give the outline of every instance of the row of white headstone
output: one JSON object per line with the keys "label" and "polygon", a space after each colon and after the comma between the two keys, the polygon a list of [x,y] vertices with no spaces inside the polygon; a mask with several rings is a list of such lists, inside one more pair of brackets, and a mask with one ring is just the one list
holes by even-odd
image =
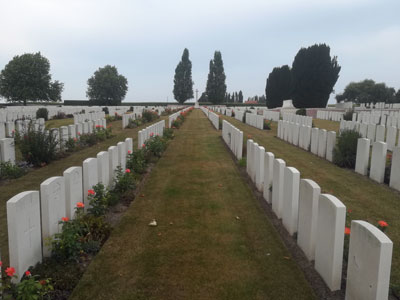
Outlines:
{"label": "row of white headstone", "polygon": [[143,129],[138,132],[138,149],[141,149],[144,145],[147,140],[154,136],[163,136],[163,134],[165,126],[165,120],[162,120],[147,127]]}
{"label": "row of white headstone", "polygon": [[[219,130],[219,116],[210,109],[212,108],[207,108],[202,106],[199,108],[203,111],[215,128],[215,129]],[[214,109],[216,109],[216,107],[211,107]]]}
{"label": "row of white headstone", "polygon": [[246,124],[250,125],[251,126],[255,127],[262,130],[264,125],[264,117],[265,116],[256,114],[250,113],[246,113]]}
{"label": "row of white headstone", "polygon": [[81,123],[89,121],[94,121],[96,120],[105,118],[105,112],[101,111],[99,112],[84,113],[74,114],[73,116],[74,120],[74,124]]}
{"label": "row of white headstone", "polygon": [[10,265],[15,268],[19,280],[26,270],[37,263],[42,261],[42,257],[49,257],[52,251],[45,241],[61,230],[60,222],[63,217],[74,218],[77,203],[82,201],[85,205],[85,209],[89,207],[88,190],[100,182],[107,186],[111,185],[114,179],[115,171],[119,165],[124,170],[126,166],[127,155],[133,150],[133,143],[132,138],[127,138],[124,142],[120,142],[115,146],[108,147],[108,151],[102,151],[98,153],[96,158],[89,158],[83,161],[82,167],[78,166],[71,167],[64,171],[63,175],[49,178],[41,183],[40,191],[26,191],[18,194],[7,201],[7,220],[9,245]]}
{"label": "row of white headstone", "polygon": [[[267,202],[272,205],[272,209],[290,235],[297,233],[297,243],[310,261],[314,261],[314,266],[332,292],[340,289],[341,284],[346,208],[342,202],[334,196],[329,194],[321,194],[321,188],[313,181],[309,179],[301,179],[299,171],[292,167],[287,167],[284,160],[275,158],[273,152],[266,152],[265,148],[260,146],[249,139],[247,143],[247,172]],[[385,234],[376,227],[364,221],[352,221],[351,226],[349,257],[347,272],[346,299],[373,299],[380,300],[388,298],[391,263],[393,243]]]}
{"label": "row of white headstone", "polygon": [[168,125],[170,129],[171,127],[173,122],[178,118],[180,114],[185,112],[191,108],[192,107],[187,107],[182,109],[180,108],[183,108],[181,107],[176,107],[176,108],[181,110],[172,114],[170,116],[169,114],[168,121]]}
{"label": "row of white headstone", "polygon": [[142,117],[142,113],[135,113],[131,112],[133,113],[124,113],[122,116],[122,128],[125,129],[129,124],[130,120],[135,120]]}
{"label": "row of white headstone", "polygon": [[273,111],[265,109],[263,109],[263,113],[264,119],[270,120],[276,122],[278,122],[280,119],[280,112],[278,111]]}
{"label": "row of white headstone", "polygon": [[400,139],[397,143],[398,137],[398,131],[397,127],[393,126],[378,125],[365,123],[361,123],[353,121],[340,121],[340,131],[349,130],[354,130],[358,132],[363,138],[367,138],[374,142],[386,142],[388,146],[388,150],[393,151],[396,144],[399,145]]}
{"label": "row of white headstone", "polygon": [[369,103],[362,103],[360,104],[360,108],[363,109],[367,108],[371,109],[375,108],[376,109],[396,109],[400,108],[400,104],[398,103],[392,103],[378,102],[374,104],[373,102]]}
{"label": "row of white headstone", "polygon": [[311,126],[300,125],[296,123],[291,123],[286,121],[280,120],[278,123],[277,137],[281,139],[286,141],[291,144],[299,147],[307,151],[310,151],[314,154],[326,159],[331,162],[333,161],[333,150],[336,144],[336,132],[332,131],[328,131],[324,129],[314,128],[309,127]]}
{"label": "row of white headstone", "polygon": [[[106,119],[99,119],[99,120],[84,122],[66,126],[62,126],[58,128],[52,128],[48,131],[53,135],[58,143],[58,148],[62,150],[68,140],[69,139],[79,139],[81,134],[91,134],[95,132],[97,128],[101,127],[105,129],[106,127]],[[41,126],[37,129],[39,130],[47,132],[44,128],[44,126]]]}
{"label": "row of white headstone", "polygon": [[312,117],[294,114],[295,113],[282,113],[282,120],[285,121],[296,123],[302,125],[308,126],[312,126]]}
{"label": "row of white headstone", "polygon": [[[371,140],[364,138],[358,139],[357,148],[355,171],[360,174],[366,176],[368,175],[368,168],[370,165],[369,173],[369,177],[373,180],[379,183],[383,183],[384,182],[387,157],[388,144],[381,142],[376,142],[372,143],[372,155],[371,152]],[[394,148],[392,153],[391,162],[390,177],[389,186],[399,191],[400,191],[400,146]]]}
{"label": "row of white headstone", "polygon": [[374,124],[376,125],[381,124],[379,125],[393,126],[399,128],[400,128],[400,111],[398,110],[394,110],[384,111],[380,110],[378,111],[373,110],[371,111],[362,111],[353,113],[352,117],[352,121],[360,123]]}
{"label": "row of white headstone", "polygon": [[29,119],[36,119],[36,113],[39,108],[46,108],[48,111],[48,117],[52,118],[60,113],[71,114],[79,113],[83,110],[90,112],[102,112],[102,107],[76,106],[54,106],[50,105],[48,106],[11,106],[1,109],[0,110],[0,123],[9,121],[14,123],[16,120]]}
{"label": "row of white headstone", "polygon": [[238,160],[242,159],[243,145],[243,132],[238,129],[226,120],[223,120],[222,127],[222,136],[225,142],[229,147]]}
{"label": "row of white headstone", "polygon": [[324,110],[318,110],[316,114],[316,118],[318,119],[336,121],[340,121],[343,119],[343,115],[346,113],[344,111],[340,111]]}

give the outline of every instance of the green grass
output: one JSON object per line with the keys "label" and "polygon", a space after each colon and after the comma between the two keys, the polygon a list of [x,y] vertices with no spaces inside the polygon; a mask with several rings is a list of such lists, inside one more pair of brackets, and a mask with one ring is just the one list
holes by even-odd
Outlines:
{"label": "green grass", "polygon": [[[194,110],[188,117],[173,141],[155,167],[140,193],[145,196],[136,198],[109,239],[92,262],[70,298],[74,300],[81,299],[266,299],[315,299],[312,291],[298,267],[292,259],[246,183],[242,179],[235,164],[216,131],[200,110]],[[154,218],[158,221],[158,227],[149,227],[148,223]]]}
{"label": "green grass", "polygon": [[48,129],[54,128],[58,128],[62,126],[74,125],[74,119],[72,118],[67,118],[65,119],[61,119],[49,120],[45,122],[45,128]]}
{"label": "green grass", "polygon": [[[322,192],[331,194],[335,196],[345,204],[347,208],[352,210],[347,221],[349,226],[351,219],[356,220],[365,220],[376,226],[379,220],[385,220],[389,225],[386,233],[394,243],[393,252],[393,257],[391,273],[391,283],[400,285],[400,250],[398,246],[400,243],[400,193],[390,188],[386,185],[376,183],[365,176],[360,175],[349,169],[344,169],[337,166],[324,159],[319,158],[311,153],[289,144],[275,137],[277,129],[277,123],[273,122],[271,131],[263,131],[242,123],[233,118],[224,116],[222,117],[244,132],[244,147],[249,136],[259,144],[265,147],[266,151],[274,153],[276,158],[280,158],[285,160],[287,166],[291,166],[296,168],[301,172],[301,177],[311,179],[320,185]],[[327,125],[333,123],[340,123],[331,121],[317,120],[316,127],[325,128],[321,124]]]}
{"label": "green grass", "polygon": [[313,119],[313,123],[316,128],[325,129],[328,131],[334,131],[337,133],[339,132],[340,126],[340,122],[338,122],[327,120],[317,119]]}
{"label": "green grass", "polygon": [[[0,246],[1,258],[6,265],[8,261],[8,235],[7,228],[6,203],[10,198],[21,192],[31,190],[39,190],[41,182],[52,176],[63,176],[63,171],[72,166],[81,166],[83,161],[87,158],[96,156],[98,152],[107,150],[109,146],[115,145],[119,142],[124,140],[126,137],[130,137],[134,140],[133,144],[135,148],[137,144],[137,134],[138,130],[150,125],[146,124],[138,128],[132,129],[126,129],[122,130],[122,121],[116,121],[111,123],[114,137],[91,147],[89,147],[73,153],[66,158],[54,161],[44,167],[36,169],[17,179],[4,183],[0,187]],[[65,121],[65,119],[56,121]]]}

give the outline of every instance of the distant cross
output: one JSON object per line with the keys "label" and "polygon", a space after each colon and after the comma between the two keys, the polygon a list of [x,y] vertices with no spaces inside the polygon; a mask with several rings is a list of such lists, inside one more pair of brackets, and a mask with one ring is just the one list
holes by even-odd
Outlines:
{"label": "distant cross", "polygon": [[196,102],[198,99],[198,89],[195,90],[196,94]]}

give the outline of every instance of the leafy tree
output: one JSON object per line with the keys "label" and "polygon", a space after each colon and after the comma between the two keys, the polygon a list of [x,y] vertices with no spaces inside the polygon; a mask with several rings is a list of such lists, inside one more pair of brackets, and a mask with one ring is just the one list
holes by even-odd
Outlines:
{"label": "leafy tree", "polygon": [[351,101],[357,103],[371,103],[382,102],[391,103],[396,102],[395,89],[390,87],[387,87],[385,83],[376,83],[370,79],[366,79],[359,82],[352,82],[347,85],[343,93],[336,96],[336,100],[339,102],[344,101]]}
{"label": "leafy tree", "polygon": [[239,103],[243,103],[243,94],[241,90],[240,89],[238,97],[238,101]]}
{"label": "leafy tree", "polygon": [[331,59],[330,52],[330,47],[324,44],[314,45],[307,48],[301,48],[295,57],[292,67],[292,97],[293,103],[296,108],[311,108],[326,107],[330,95],[336,82],[339,77],[339,73],[341,68],[338,64],[336,56]]}
{"label": "leafy tree", "polygon": [[268,108],[282,107],[283,101],[291,98],[291,71],[289,65],[285,65],[281,67],[275,67],[269,75],[267,80],[266,87],[265,92],[266,90],[266,104]]}
{"label": "leafy tree", "polygon": [[214,59],[210,61],[208,78],[207,82],[206,91],[208,98],[213,104],[221,103],[223,101],[226,90],[226,82],[225,84],[226,76],[224,70],[222,58],[220,51],[215,51],[214,55]]}
{"label": "leafy tree", "polygon": [[182,105],[186,100],[193,98],[193,92],[192,69],[192,64],[189,58],[189,51],[185,48],[183,52],[182,59],[178,64],[175,70],[174,82],[174,86],[173,93],[176,100]]}
{"label": "leafy tree", "polygon": [[15,56],[5,67],[0,74],[0,95],[12,102],[22,101],[25,106],[28,101],[61,101],[61,94],[63,90],[63,84],[58,81],[51,82],[50,65],[49,60],[42,56],[40,52],[31,54],[27,53],[19,56]]}
{"label": "leafy tree", "polygon": [[128,89],[128,82],[126,78],[122,75],[118,74],[118,70],[115,66],[107,65],[95,71],[93,76],[87,80],[88,88],[86,93],[89,100],[90,105],[114,105],[112,106],[120,105],[126,94]]}
{"label": "leafy tree", "polygon": [[396,94],[395,97],[395,101],[396,103],[400,103],[400,89],[399,89]]}
{"label": "leafy tree", "polygon": [[201,102],[208,102],[208,98],[206,92],[203,92],[198,100],[199,104]]}

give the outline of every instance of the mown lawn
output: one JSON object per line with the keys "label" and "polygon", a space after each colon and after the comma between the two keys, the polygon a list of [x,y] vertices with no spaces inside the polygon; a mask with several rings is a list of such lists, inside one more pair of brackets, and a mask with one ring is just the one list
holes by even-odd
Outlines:
{"label": "mown lawn", "polygon": [[72,118],[66,118],[64,119],[59,119],[49,120],[45,122],[45,128],[48,129],[54,128],[58,128],[62,126],[74,125],[74,119]]}
{"label": "mown lawn", "polygon": [[[91,264],[69,299],[241,299],[316,299],[304,276],[290,256],[248,185],[243,180],[235,164],[216,131],[200,110],[194,110],[176,134],[175,138],[157,164],[140,193],[143,197],[136,198],[109,239]],[[149,222],[154,218],[158,223],[158,227],[148,227]]]}
{"label": "mown lawn", "polygon": [[[322,192],[333,194],[345,204],[351,211],[348,215],[348,224],[350,224],[350,220],[364,220],[376,225],[379,220],[385,220],[389,225],[386,233],[394,243],[393,252],[393,259],[391,273],[391,283],[400,286],[400,251],[399,247],[400,241],[400,193],[393,190],[386,185],[376,183],[365,176],[360,175],[349,169],[344,169],[337,166],[308,152],[276,138],[277,123],[273,122],[271,131],[255,129],[257,128],[242,123],[231,117],[221,116],[225,119],[244,132],[244,147],[249,136],[259,144],[265,147],[266,151],[273,152],[276,158],[280,158],[285,160],[287,166],[291,166],[297,168],[300,172],[302,178],[308,178],[313,180],[321,186]],[[314,120],[316,127],[325,128],[329,128],[321,125],[332,123],[332,121]]]}
{"label": "mown lawn", "polygon": [[334,131],[338,133],[340,128],[340,122],[338,122],[327,120],[317,119],[313,119],[313,123],[316,128],[325,129],[328,131]]}
{"label": "mown lawn", "polygon": [[[122,121],[116,121],[111,123],[114,137],[91,147],[85,148],[73,153],[66,158],[54,161],[47,166],[30,171],[29,173],[19,178],[5,182],[0,187],[0,242],[1,258],[6,265],[8,261],[8,235],[7,228],[6,203],[9,199],[20,192],[32,190],[39,190],[41,182],[52,176],[63,176],[63,171],[72,166],[81,166],[83,161],[87,158],[96,156],[98,152],[107,150],[109,146],[116,145],[119,141],[124,141],[126,137],[130,137],[134,139],[133,146],[137,146],[137,131],[149,125],[147,124],[135,129],[126,129],[122,130]],[[63,121],[69,119],[64,119],[56,121]],[[163,117],[156,122],[166,117]]]}

